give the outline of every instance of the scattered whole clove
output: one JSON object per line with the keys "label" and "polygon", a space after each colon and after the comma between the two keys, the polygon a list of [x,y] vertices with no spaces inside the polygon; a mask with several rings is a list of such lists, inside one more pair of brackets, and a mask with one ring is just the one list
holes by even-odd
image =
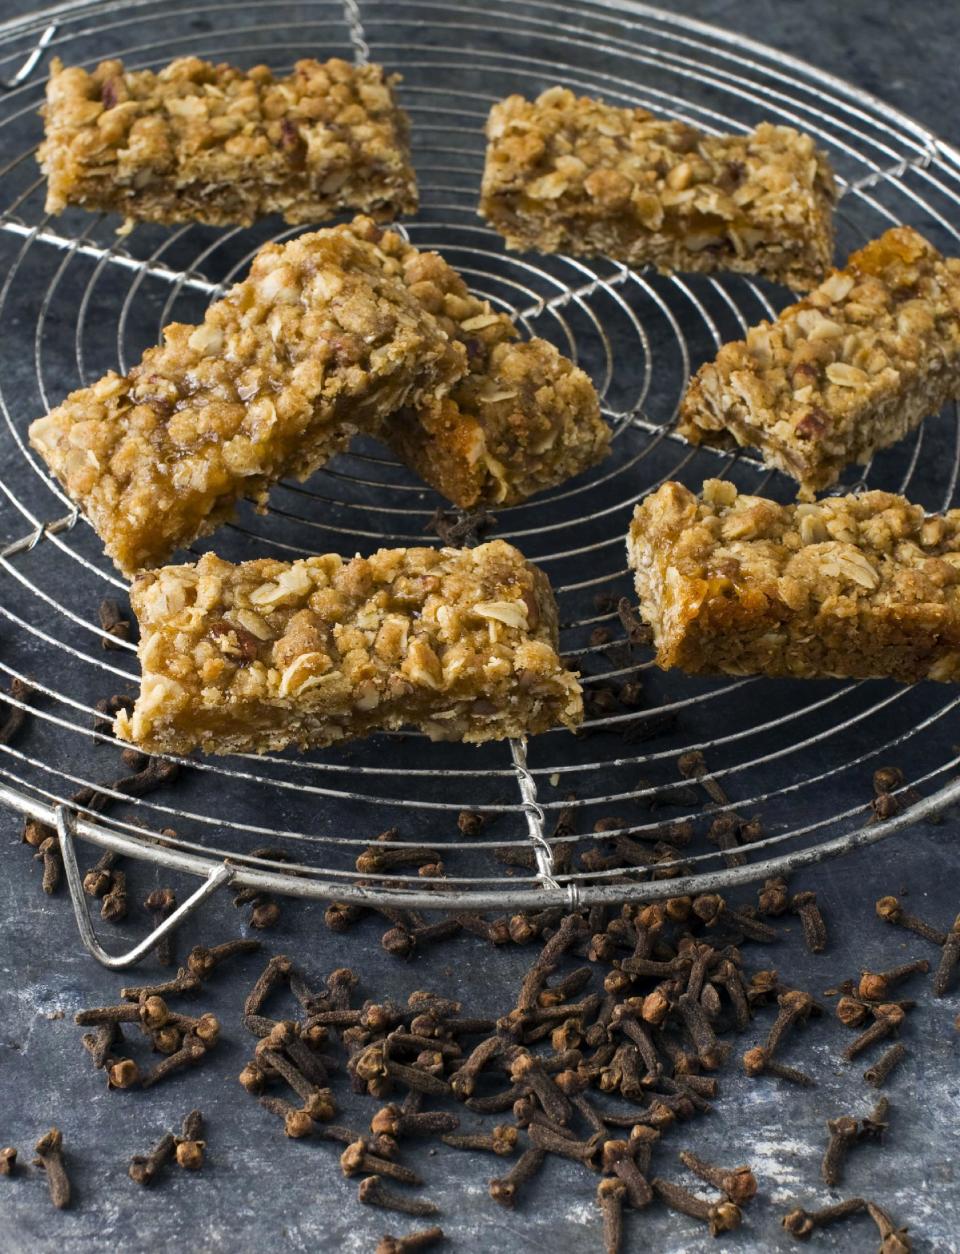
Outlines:
{"label": "scattered whole clove", "polygon": [[178,1165],[185,1169],[193,1171],[199,1170],[204,1162],[206,1143],[203,1139],[204,1123],[202,1113],[195,1108],[183,1119],[180,1136],[175,1138],[175,1158]]}
{"label": "scattered whole clove", "polygon": [[108,922],[117,923],[126,918],[128,911],[128,899],[125,873],[119,870],[113,870],[110,887],[101,900],[101,918]]}
{"label": "scattered whole clove", "polygon": [[783,1227],[791,1235],[800,1240],[808,1240],[815,1230],[827,1227],[851,1216],[862,1213],[867,1209],[867,1203],[861,1197],[854,1197],[817,1211],[810,1212],[802,1208],[796,1208],[785,1215],[781,1221]]}
{"label": "scattered whole clove", "polygon": [[763,1047],[756,1047],[745,1052],[742,1059],[745,1072],[748,1076],[757,1077],[766,1074],[783,1079],[802,1087],[814,1087],[815,1081],[808,1074],[797,1069],[786,1066],[770,1058]]}
{"label": "scattered whole clove", "polygon": [[446,1235],[438,1225],[430,1228],[417,1231],[402,1237],[395,1237],[389,1234],[382,1237],[376,1247],[375,1254],[412,1254],[444,1240]]}
{"label": "scattered whole clove", "polygon": [[261,947],[261,942],[254,939],[236,939],[211,948],[196,946],[189,954],[187,960],[188,969],[201,980],[209,978],[217,966],[226,960],[236,955],[257,952]]}
{"label": "scattered whole clove", "polygon": [[875,1012],[876,1016],[874,1023],[844,1049],[842,1055],[845,1060],[850,1061],[870,1046],[890,1035],[897,1032],[905,1017],[905,1011],[895,1003],[877,1005]]}
{"label": "scattered whole clove", "polygon": [[518,1190],[538,1173],[546,1158],[546,1151],[535,1146],[530,1146],[520,1157],[512,1169],[506,1176],[490,1180],[489,1193],[492,1199],[500,1205],[509,1208],[514,1207]]}
{"label": "scattered whole clove", "polygon": [[122,650],[124,644],[130,642],[131,622],[123,614],[117,601],[110,598],[104,598],[98,606],[98,615],[100,626],[105,634],[101,638],[101,645],[104,650]]}
{"label": "scattered whole clove", "polygon": [[175,1136],[170,1132],[166,1132],[147,1155],[136,1155],[131,1159],[128,1170],[129,1177],[140,1185],[148,1186],[156,1181],[165,1165],[174,1159],[176,1144]]}
{"label": "scattered whole clove", "polygon": [[876,1088],[882,1087],[886,1080],[894,1069],[907,1055],[906,1047],[899,1042],[890,1046],[878,1060],[864,1072],[864,1078],[867,1083]]}
{"label": "scattered whole clove", "polygon": [[618,1177],[604,1177],[597,1185],[597,1203],[602,1213],[602,1223],[603,1243],[605,1254],[619,1254],[623,1240],[623,1207],[627,1189],[625,1185]]}
{"label": "scattered whole clove", "polygon": [[877,900],[875,908],[877,916],[890,924],[904,927],[941,948],[947,940],[946,933],[933,927],[923,920],[904,911],[898,898],[894,896],[886,896]]}
{"label": "scattered whole clove", "polygon": [[64,1160],[62,1142],[62,1134],[58,1128],[53,1127],[37,1141],[35,1148],[36,1158],[33,1164],[45,1172],[51,1201],[55,1208],[64,1209],[69,1205],[71,1198],[71,1187]]}
{"label": "scattered whole clove", "polygon": [[733,1202],[741,1207],[756,1195],[757,1189],[756,1177],[750,1168],[745,1165],[730,1169],[723,1168],[709,1164],[690,1151],[681,1151],[679,1155],[680,1159],[686,1167],[701,1179],[711,1184],[725,1194]]}
{"label": "scattered whole clove", "polygon": [[842,1175],[844,1161],[849,1150],[857,1141],[859,1126],[857,1120],[849,1116],[841,1116],[826,1123],[830,1135],[827,1147],[821,1165],[821,1175],[825,1184],[832,1188],[838,1184]]}
{"label": "scattered whole clove", "polygon": [[[158,888],[149,893],[144,902],[144,908],[153,916],[154,928],[159,927],[173,912],[177,906],[176,896],[172,888]],[[158,941],[154,951],[160,966],[174,966],[174,939],[172,934],[167,934]]]}
{"label": "scattered whole clove", "polygon": [[933,986],[934,997],[944,997],[949,991],[960,960],[960,915],[957,915],[952,924],[943,947],[940,961],[934,977]]}
{"label": "scattered whole clove", "polygon": [[358,1200],[364,1204],[393,1210],[416,1217],[429,1217],[439,1213],[439,1208],[433,1203],[425,1199],[411,1198],[388,1190],[384,1187],[381,1177],[377,1175],[371,1175],[362,1180],[358,1189]]}
{"label": "scattered whole clove", "polygon": [[827,934],[825,922],[819,908],[815,892],[805,891],[797,894],[790,900],[790,910],[799,916],[804,939],[810,953],[818,954],[824,952],[827,946]]}
{"label": "scattered whole clove", "polygon": [[655,1178],[650,1182],[654,1192],[667,1206],[679,1212],[707,1223],[712,1236],[733,1231],[740,1226],[742,1215],[738,1206],[729,1200],[713,1203],[708,1202],[687,1191],[678,1185],[660,1178]]}
{"label": "scattered whole clove", "polygon": [[898,984],[913,974],[929,972],[930,965],[927,959],[920,959],[880,972],[863,971],[858,986],[858,996],[866,1001],[889,1002],[892,989]]}
{"label": "scattered whole clove", "polygon": [[447,1133],[439,1137],[443,1143],[454,1148],[478,1151],[490,1152],[499,1156],[508,1156],[514,1153],[518,1142],[518,1132],[516,1126],[503,1124],[505,1125],[495,1125],[489,1133],[459,1134]]}

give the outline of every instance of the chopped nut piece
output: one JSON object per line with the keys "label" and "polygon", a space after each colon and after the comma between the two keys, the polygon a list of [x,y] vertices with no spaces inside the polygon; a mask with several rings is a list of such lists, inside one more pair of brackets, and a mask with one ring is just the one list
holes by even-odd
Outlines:
{"label": "chopped nut piece", "polygon": [[[289,744],[324,745],[377,730],[417,725],[432,738],[477,742],[544,731],[558,723],[572,728],[582,719],[582,699],[575,675],[564,669],[557,652],[557,611],[546,577],[505,542],[494,541],[469,550],[423,548],[386,550],[347,562],[335,555],[313,557],[288,565],[268,558],[235,566],[208,553],[195,565],[165,568],[141,577],[133,586],[130,599],[141,625],[141,693],[132,714],[117,720],[117,735],[156,751],[186,752],[196,747],[215,753],[279,749]],[[216,635],[226,614],[238,615],[268,582],[304,589],[264,609],[265,636],[250,653],[223,654]],[[380,645],[388,622],[398,629],[389,650]],[[215,675],[207,672],[210,658],[219,660]]]}
{"label": "chopped nut piece", "polygon": [[718,447],[757,446],[765,462],[798,480],[803,500],[834,483],[847,463],[867,464],[877,451],[896,442],[950,399],[960,396],[960,259],[945,259],[915,230],[899,226],[851,255],[844,270],[836,271],[804,299],[786,309],[774,323],[764,322],[749,330],[745,340],[724,344],[714,361],[699,368],[681,405],[678,431],[690,441]]}
{"label": "chopped nut piece", "polygon": [[[279,79],[263,64],[248,71],[183,56],[160,71],[126,71],[120,60],[104,61],[92,72],[53,60],[44,110],[45,139],[37,155],[48,181],[46,212],[57,213],[72,203],[94,211],[116,211],[128,218],[168,223],[189,221],[250,225],[256,217],[280,212],[288,223],[319,223],[348,208],[363,211],[382,221],[417,208],[416,179],[409,159],[409,122],[395,102],[393,88],[399,80],[376,65],[355,66],[339,59],[298,61],[290,75]],[[196,346],[210,334],[204,328]]]}
{"label": "chopped nut piece", "polygon": [[[933,541],[926,542],[923,510],[898,496],[878,491],[826,499],[814,505],[781,506],[755,497],[718,492],[713,481],[706,482],[701,500],[679,483],[666,483],[637,507],[627,541],[644,617],[653,628],[659,666],[695,673],[760,674],[775,676],[887,676],[906,683],[928,678],[952,683],[960,680],[960,510],[946,513]],[[815,515],[825,538],[805,541],[803,522]],[[739,526],[741,517],[763,525]]]}
{"label": "chopped nut piece", "polygon": [[486,129],[488,145],[479,212],[505,237],[510,248],[614,257],[633,266],[650,264],[665,272],[730,270],[764,274],[799,290],[807,290],[819,282],[831,260],[833,241],[832,210],[836,195],[830,164],[809,136],[787,127],[762,124],[747,135],[711,136],[681,121],[658,120],[641,108],[618,108],[554,86],[531,102],[515,94],[493,105]]}

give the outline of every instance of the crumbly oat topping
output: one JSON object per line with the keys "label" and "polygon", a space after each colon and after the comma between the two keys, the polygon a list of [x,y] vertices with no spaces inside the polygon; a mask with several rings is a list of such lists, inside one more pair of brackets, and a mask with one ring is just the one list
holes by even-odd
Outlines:
{"label": "crumbly oat topping", "polygon": [[895,442],[951,398],[960,396],[960,259],[946,259],[915,230],[899,226],[850,256],[846,268],[834,271],[814,292],[782,313],[775,323],[763,322],[749,330],[746,340],[724,344],[715,360],[699,369],[681,405],[679,431],[692,442],[722,446],[755,445],[766,462],[797,478],[805,498],[835,482],[846,463],[867,463],[876,451]]}
{"label": "crumbly oat topping", "polygon": [[260,249],[247,278],[209,308],[200,326],[168,325],[162,346],[149,350],[125,378],[114,373],[70,395],[60,407],[31,425],[29,438],[102,537],[108,554],[126,574],[164,561],[175,548],[213,530],[230,515],[241,497],[263,500],[270,485],[285,474],[305,478],[344,446],[357,427],[375,428],[385,416],[412,399],[442,394],[465,369],[465,353],[403,282],[398,261],[381,247],[382,234],[368,218]]}
{"label": "crumbly oat topping", "polygon": [[907,683],[925,678],[954,682],[960,680],[960,509],[931,517],[901,496],[878,491],[786,506],[740,493],[729,481],[707,480],[700,499],[677,482],[666,483],[637,507],[628,538],[628,558],[634,571],[643,615],[653,628],[659,666],[695,672],[805,677],[820,676],[891,677]]}
{"label": "crumbly oat topping", "polygon": [[104,61],[92,72],[53,60],[44,111],[45,137],[37,156],[48,179],[47,212],[59,212],[70,204],[158,222],[252,223],[256,217],[276,212],[292,223],[318,223],[345,209],[361,210],[382,221],[417,209],[416,182],[409,155],[409,124],[392,93],[398,79],[376,65],[354,66],[340,59],[298,61],[289,77],[277,78],[262,64],[248,71],[184,56],[161,70],[126,72],[121,60]]}
{"label": "crumbly oat topping", "polygon": [[574,674],[565,670],[557,652],[557,609],[546,577],[509,544],[496,540],[470,550],[420,548],[378,551],[370,557],[316,556],[289,564],[267,559],[234,565],[206,553],[196,565],[166,567],[138,579],[130,597],[140,623],[141,692],[132,714],[117,717],[117,734],[151,751],[220,753],[328,745],[375,731],[417,726],[432,738],[479,742],[544,731],[557,724],[573,728],[582,718],[581,692]]}
{"label": "crumbly oat topping", "polygon": [[833,243],[832,210],[837,193],[828,160],[807,134],[764,123],[745,136],[710,136],[683,122],[659,120],[640,108],[618,108],[555,86],[531,102],[516,94],[494,105],[487,124],[488,147],[479,211],[515,248],[608,256],[636,265],[650,264],[665,272],[684,270],[757,272],[804,291],[819,282],[831,260]]}

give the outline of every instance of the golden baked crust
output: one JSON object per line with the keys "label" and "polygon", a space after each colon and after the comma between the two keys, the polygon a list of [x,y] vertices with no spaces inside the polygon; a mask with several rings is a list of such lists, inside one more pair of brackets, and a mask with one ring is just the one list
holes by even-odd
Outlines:
{"label": "golden baked crust", "polygon": [[664,272],[729,270],[762,274],[803,292],[818,283],[832,260],[835,186],[828,160],[808,136],[787,127],[762,124],[747,135],[710,136],[683,122],[658,120],[643,109],[618,108],[555,86],[531,102],[516,94],[493,105],[487,125],[488,145],[479,212],[514,248],[588,255],[605,255],[635,266],[651,265]]}
{"label": "golden baked crust", "polygon": [[834,483],[847,463],[866,464],[876,451],[896,442],[949,399],[960,396],[960,259],[946,259],[914,229],[898,226],[850,256],[845,269],[835,271],[809,296],[786,309],[773,324],[765,321],[749,330],[746,340],[724,344],[714,361],[701,367],[691,383],[680,407],[679,432],[692,442],[728,448],[735,444],[757,446],[766,462],[798,480],[803,500]]}
{"label": "golden baked crust", "polygon": [[139,578],[130,597],[140,623],[141,691],[132,714],[118,716],[116,734],[150,751],[184,753],[198,747],[208,753],[278,750],[288,745],[321,746],[379,731],[418,726],[432,738],[479,742],[542,732],[557,724],[573,728],[583,718],[580,686],[557,655],[557,610],[546,576],[507,543],[495,541],[470,549],[382,549],[368,558],[312,557],[289,564],[267,559],[234,565],[206,553],[196,565],[166,567]]}
{"label": "golden baked crust", "polygon": [[417,208],[416,182],[409,155],[409,122],[393,96],[396,81],[377,65],[353,66],[340,59],[298,61],[289,77],[277,78],[262,64],[248,71],[184,56],[161,70],[126,72],[121,60],[104,61],[92,72],[53,60],[44,111],[45,138],[37,154],[48,183],[46,210],[56,214],[72,203],[95,211],[115,211],[129,218],[167,223],[197,221],[213,225],[233,223],[249,225],[259,216],[280,212],[288,223],[319,223],[346,209],[363,210],[381,222]]}
{"label": "golden baked crust", "polygon": [[369,219],[358,218],[351,224],[307,234],[282,245],[268,245],[256,253],[249,276],[209,308],[200,326],[168,325],[162,346],[150,349],[125,378],[112,372],[90,387],[73,392],[62,405],[30,426],[30,441],[92,523],[117,566],[127,575],[166,560],[174,549],[208,533],[231,516],[239,499],[265,500],[269,486],[285,475],[303,479],[342,448],[356,428],[372,428],[408,400],[442,394],[467,366],[464,347],[450,339],[402,279],[398,262],[380,247],[381,233]]}
{"label": "golden baked crust", "polygon": [[960,681],[960,509],[930,517],[903,497],[879,491],[787,506],[739,493],[730,481],[707,480],[700,499],[677,482],[666,483],[637,507],[628,536],[628,559],[634,573],[643,616],[653,629],[659,666],[691,672],[803,677],[889,677],[906,683],[926,679]]}

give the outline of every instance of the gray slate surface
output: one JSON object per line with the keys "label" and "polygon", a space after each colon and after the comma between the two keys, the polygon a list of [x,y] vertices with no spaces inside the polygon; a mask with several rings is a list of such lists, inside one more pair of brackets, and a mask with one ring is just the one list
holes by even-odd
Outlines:
{"label": "gray slate surface", "polygon": [[[77,1195],[72,1211],[52,1212],[39,1174],[0,1183],[0,1251],[123,1249],[135,1251],[371,1250],[379,1234],[413,1226],[356,1205],[355,1185],[340,1178],[331,1146],[292,1144],[238,1087],[234,1078],[250,1046],[236,1023],[239,1004],[262,961],[247,958],[204,993],[201,1004],[222,1016],[227,1036],[210,1064],[148,1094],[108,1094],[83,1057],[72,1015],[78,1007],[111,1000],[126,978],[107,975],[80,951],[68,902],[39,894],[37,868],[18,844],[18,823],[0,814],[0,837],[10,850],[0,892],[0,1144],[16,1144],[25,1160],[35,1139],[54,1121],[63,1129]],[[685,1],[678,9],[765,40],[884,97],[954,141],[960,141],[955,115],[955,63],[960,10],[934,0],[904,6],[888,2],[726,3]],[[716,1112],[671,1138],[670,1146],[692,1145],[706,1157],[754,1163],[763,1195],[749,1210],[745,1230],[729,1244],[750,1252],[793,1249],[778,1228],[787,1201],[822,1203],[829,1197],[817,1179],[826,1118],[842,1111],[864,1112],[875,1095],[860,1082],[861,1067],[840,1068],[835,1061],[847,1036],[832,1018],[814,1027],[794,1056],[817,1076],[819,1086],[808,1094],[726,1075]],[[951,1026],[960,1006],[956,993],[938,1004],[925,999],[904,1033],[911,1055],[889,1090],[894,1107],[887,1147],[859,1149],[850,1163],[844,1190],[882,1198],[914,1235],[916,1250],[960,1250],[958,1035]],[[925,946],[880,923],[873,915],[874,899],[887,892],[906,893],[910,908],[945,925],[957,911],[957,819],[950,817],[887,844],[807,872],[796,883],[816,889],[832,927],[829,953],[814,959],[805,954],[795,926],[771,959],[791,980],[816,992],[865,966],[884,967],[927,952]],[[600,1248],[592,1180],[565,1163],[553,1162],[516,1215],[498,1210],[486,1197],[486,1180],[499,1170],[496,1162],[417,1146],[408,1157],[427,1179],[455,1248],[576,1251]],[[472,1012],[497,1011],[530,959],[530,950],[494,951],[467,937],[441,955],[400,965],[381,952],[378,925],[364,923],[345,939],[325,931],[318,906],[290,903],[265,949],[292,953],[316,976],[345,963],[363,972],[362,996],[402,996],[423,985],[462,998]],[[209,1118],[209,1161],[200,1177],[177,1171],[152,1191],[139,1189],[124,1174],[129,1154],[144,1150],[194,1105]],[[629,1220],[629,1247],[674,1253],[716,1248],[697,1224],[654,1210]],[[237,934],[237,916],[226,897],[209,905],[179,941],[181,955],[201,938],[207,943]],[[868,1251],[876,1247],[872,1225],[859,1221],[818,1242],[819,1247]],[[135,900],[171,877],[140,869],[132,875]],[[111,931],[107,941],[117,948],[141,934],[139,920]],[[346,1100],[345,1117],[359,1124],[369,1107]],[[15,0],[2,0],[3,17],[29,9]],[[149,963],[139,969],[147,979],[158,970]]]}

